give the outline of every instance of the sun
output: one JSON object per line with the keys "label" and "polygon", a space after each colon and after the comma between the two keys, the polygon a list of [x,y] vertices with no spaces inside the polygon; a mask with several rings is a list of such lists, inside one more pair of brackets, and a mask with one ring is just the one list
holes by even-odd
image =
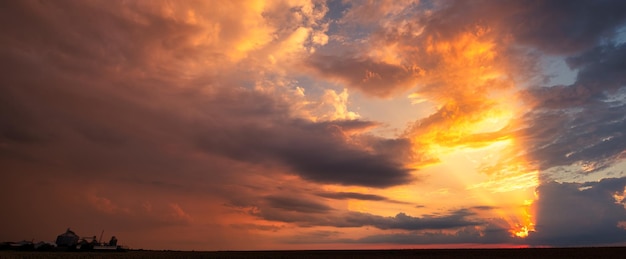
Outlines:
{"label": "sun", "polygon": [[524,202],[525,206],[522,210],[520,215],[521,219],[520,218],[521,223],[517,223],[510,229],[510,233],[515,236],[521,238],[526,238],[530,232],[535,232],[535,223],[532,215],[534,215],[529,211],[532,207],[532,203],[534,203],[534,200],[527,200]]}

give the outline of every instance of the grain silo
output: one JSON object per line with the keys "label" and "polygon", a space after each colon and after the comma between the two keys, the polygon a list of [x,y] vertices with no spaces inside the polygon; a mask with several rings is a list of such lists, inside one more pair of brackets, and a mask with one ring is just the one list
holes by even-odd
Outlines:
{"label": "grain silo", "polygon": [[77,235],[72,231],[68,228],[65,233],[58,235],[56,241],[56,245],[59,247],[74,247],[78,243],[79,237],[78,235]]}

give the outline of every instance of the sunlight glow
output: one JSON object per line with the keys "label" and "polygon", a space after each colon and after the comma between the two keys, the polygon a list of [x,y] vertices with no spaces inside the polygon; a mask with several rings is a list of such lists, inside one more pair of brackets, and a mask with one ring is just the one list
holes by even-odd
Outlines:
{"label": "sunlight glow", "polygon": [[438,106],[437,112],[419,122],[410,134],[418,159],[411,165],[417,168],[430,167],[439,163],[448,165],[446,170],[451,170],[457,181],[465,186],[466,197],[477,197],[477,203],[494,207],[496,214],[507,222],[509,231],[513,237],[526,237],[530,231],[534,231],[534,214],[531,208],[534,190],[539,183],[538,174],[519,154],[524,150],[515,139],[515,135],[510,132],[510,126],[515,125],[515,119],[522,111],[521,104],[513,93],[514,83],[498,60],[498,49],[487,28],[478,27],[473,31],[462,34],[453,41],[439,41],[428,45],[427,52],[441,56],[442,64],[427,76],[427,81],[439,87],[435,90],[424,89],[410,95],[414,103],[424,100],[434,101]]}

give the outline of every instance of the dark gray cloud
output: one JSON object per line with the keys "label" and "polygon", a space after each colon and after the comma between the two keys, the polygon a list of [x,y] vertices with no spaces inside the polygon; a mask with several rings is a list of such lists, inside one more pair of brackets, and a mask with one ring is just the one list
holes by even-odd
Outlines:
{"label": "dark gray cloud", "polygon": [[622,195],[626,184],[626,178],[608,178],[600,181],[581,184],[573,183],[561,183],[551,182],[543,184],[537,188],[539,198],[535,205],[537,209],[535,232],[531,232],[528,238],[529,243],[536,244],[562,246],[573,246],[606,244],[626,241],[626,230],[617,225],[626,219],[625,200],[615,200],[614,195]]}
{"label": "dark gray cloud", "polygon": [[348,199],[364,200],[371,201],[383,201],[392,203],[405,204],[411,204],[409,203],[390,199],[386,197],[379,195],[350,192],[324,192],[316,194],[318,196],[331,199],[345,200]]}
{"label": "dark gray cloud", "polygon": [[253,207],[248,213],[266,220],[282,222],[293,223],[303,227],[324,226],[329,226],[343,228],[365,227],[369,226],[384,230],[433,230],[454,229],[471,226],[479,226],[485,224],[484,221],[469,219],[476,214],[467,209],[463,209],[452,211],[445,215],[424,215],[420,217],[414,217],[400,212],[396,216],[388,217],[368,213],[334,210],[322,204],[298,198],[282,198],[272,198],[279,201],[272,200],[268,203],[262,201],[258,203],[238,206],[242,208]]}
{"label": "dark gray cloud", "polygon": [[232,200],[228,206],[265,220],[277,222],[291,223],[303,227],[311,227],[322,226],[344,228],[373,227],[383,230],[408,230],[413,231],[455,229],[466,227],[482,226],[487,223],[477,218],[473,210],[478,208],[453,210],[446,213],[434,215],[426,214],[418,217],[400,213],[394,216],[383,216],[367,213],[346,210],[330,207],[325,200],[318,197],[328,197],[332,199],[355,199],[393,202],[382,196],[345,192],[334,193],[318,192],[316,196],[304,196],[300,193],[290,193],[294,190],[287,190],[287,192],[271,195],[258,199],[248,196],[241,199]]}
{"label": "dark gray cloud", "polygon": [[347,199],[370,200],[373,201],[382,201],[387,200],[387,198],[383,196],[370,194],[366,194],[350,192],[337,192],[333,193],[321,193],[317,194],[318,196],[326,198],[335,199],[342,199],[340,200]]}
{"label": "dark gray cloud", "polygon": [[324,204],[315,202],[308,199],[304,199],[291,197],[281,196],[269,196],[264,198],[271,207],[283,210],[299,212],[306,213],[324,213],[328,212],[332,210],[332,208]]}
{"label": "dark gray cloud", "polygon": [[315,54],[309,60],[307,65],[315,71],[323,76],[340,80],[344,82],[349,86],[359,90],[369,95],[380,97],[387,97],[393,94],[407,90],[414,87],[415,81],[419,71],[414,71],[410,68],[376,61],[363,57],[361,58],[347,55],[345,56],[335,56],[319,54]]}
{"label": "dark gray cloud", "polygon": [[484,229],[480,229],[472,227],[465,227],[453,233],[433,232],[420,232],[393,234],[389,234],[373,235],[353,240],[343,240],[343,242],[352,243],[383,243],[406,244],[468,244],[472,243],[477,244],[509,244],[521,242],[511,237],[507,229],[502,228],[495,224],[491,223],[486,225]]}
{"label": "dark gray cloud", "polygon": [[569,1],[565,0],[549,1],[541,0],[525,2],[513,1],[499,1],[495,2],[478,0],[476,1],[449,1],[434,10],[434,14],[425,18],[423,22],[427,24],[426,30],[430,34],[440,37],[448,37],[475,25],[486,25],[500,33],[512,36],[517,43],[536,48],[545,52],[557,54],[571,54],[593,47],[600,42],[615,36],[616,32],[626,21],[626,4],[622,1],[617,0],[607,1],[587,1],[581,0]]}
{"label": "dark gray cloud", "polygon": [[373,154],[364,150],[359,147],[348,144],[343,138],[343,132],[355,129],[362,129],[373,126],[372,122],[360,121],[310,122],[294,119],[273,121],[269,120],[256,124],[251,122],[259,119],[249,118],[243,126],[239,123],[215,130],[204,132],[198,139],[198,144],[202,149],[213,153],[222,154],[234,159],[242,161],[251,161],[259,163],[278,162],[288,166],[295,173],[308,180],[324,183],[333,183],[347,185],[358,185],[374,187],[387,187],[395,185],[405,184],[411,181],[410,169],[405,168],[399,163],[392,159],[390,154]]}
{"label": "dark gray cloud", "polygon": [[614,106],[614,103],[604,103],[620,93],[618,90],[626,85],[626,78],[624,71],[626,71],[626,44],[607,44],[592,48],[579,54],[567,57],[567,63],[571,69],[577,70],[576,82],[571,85],[558,85],[547,87],[534,88],[530,90],[533,100],[538,103],[538,108],[560,109],[575,108],[587,108],[591,109],[604,106]]}
{"label": "dark gray cloud", "polygon": [[577,55],[571,56],[567,58],[567,64],[573,69],[577,69],[578,71],[576,82],[579,85],[586,86],[597,91],[608,91],[603,94],[609,95],[616,90],[622,87],[626,86],[626,76],[624,72],[626,69],[626,43],[616,44],[607,43],[590,49]]}
{"label": "dark gray cloud", "polygon": [[595,164],[592,171],[600,170],[622,159],[621,153],[626,149],[623,132],[626,128],[626,123],[624,116],[626,106],[622,105],[615,107],[598,107],[570,113],[563,111],[549,113],[545,112],[532,116],[535,123],[532,127],[527,129],[526,135],[528,142],[534,144],[530,149],[529,155],[537,162],[539,167],[544,170],[557,166],[563,166],[577,164]]}
{"label": "dark gray cloud", "polygon": [[610,1],[593,1],[577,0],[573,1],[559,0],[557,1],[532,1],[528,3],[520,3],[516,1],[509,1],[521,6],[523,11],[513,14],[510,18],[511,30],[518,41],[532,45],[548,52],[557,53],[571,53],[592,47],[602,40],[614,36],[616,30],[626,22],[626,2],[617,0]]}
{"label": "dark gray cloud", "polygon": [[[501,220],[494,219],[484,223],[484,225],[479,227],[473,226],[462,227],[452,232],[447,231],[445,232],[437,230],[429,231],[411,231],[403,233],[376,234],[354,239],[337,238],[336,235],[312,236],[308,236],[308,242],[319,243],[346,243],[369,244],[464,244],[509,244],[524,243],[521,239],[512,238],[508,230],[500,226],[508,224]],[[288,238],[286,242],[291,243]]]}
{"label": "dark gray cloud", "polygon": [[568,58],[568,64],[579,71],[575,83],[566,86],[560,85],[530,89],[530,97],[536,104],[534,111],[527,113],[524,119],[528,126],[522,135],[529,147],[531,157],[536,161],[541,169],[548,169],[557,166],[580,164],[592,165],[589,170],[600,170],[624,158],[622,154],[626,148],[624,132],[626,128],[626,106],[623,102],[626,83],[626,63],[626,44],[618,45],[604,45]]}
{"label": "dark gray cloud", "polygon": [[393,229],[416,230],[449,229],[471,226],[475,226],[484,224],[483,222],[467,219],[467,217],[475,215],[468,210],[462,209],[461,210],[453,211],[448,215],[439,216],[427,215],[420,217],[414,217],[403,213],[399,213],[393,217],[386,217],[374,215],[368,213],[350,212],[340,221],[334,226],[343,227],[349,227],[372,226],[381,229]]}

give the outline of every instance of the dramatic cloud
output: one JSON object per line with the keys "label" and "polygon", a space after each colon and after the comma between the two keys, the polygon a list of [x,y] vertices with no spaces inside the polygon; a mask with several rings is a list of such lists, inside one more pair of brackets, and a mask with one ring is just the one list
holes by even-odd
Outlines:
{"label": "dramatic cloud", "polygon": [[303,178],[324,183],[337,183],[347,185],[359,185],[377,187],[386,187],[410,182],[409,171],[382,154],[372,154],[361,149],[361,147],[347,144],[343,138],[346,131],[361,130],[366,127],[372,127],[371,123],[359,121],[344,121],[313,123],[302,121],[292,120],[271,122],[267,121],[261,121],[256,125],[251,123],[256,118],[247,118],[244,125],[236,124],[224,129],[220,129],[216,132],[205,132],[206,136],[200,136],[199,146],[212,152],[224,154],[234,159],[259,162],[276,160],[287,165]]}
{"label": "dramatic cloud", "polygon": [[609,244],[624,241],[626,232],[623,223],[626,219],[625,201],[623,197],[626,184],[626,178],[608,178],[597,182],[580,184],[570,183],[564,183],[560,184],[555,182],[545,183],[538,188],[539,199],[537,203],[537,221],[536,232],[528,236],[531,243],[565,246]]}
{"label": "dramatic cloud", "polygon": [[[26,0],[0,3],[0,137],[1,196],[0,241],[49,240],[69,226],[86,237],[104,230],[132,248],[165,249],[323,249],[321,243],[333,248],[408,245],[594,245],[625,244],[624,169],[626,154],[626,4],[622,1],[343,1],[299,0],[211,2]],[[176,233],[187,233],[175,243],[169,238]]]}
{"label": "dramatic cloud", "polygon": [[407,215],[404,213],[400,213],[393,217],[384,217],[362,213],[350,213],[338,224],[335,226],[342,227],[373,226],[380,229],[394,229],[415,230],[438,229],[449,229],[482,224],[465,218],[474,214],[465,210],[453,211],[450,215],[438,216],[426,215],[422,217],[414,217]]}
{"label": "dramatic cloud", "polygon": [[622,99],[624,95],[623,89],[626,84],[624,59],[624,44],[615,46],[611,45],[598,47],[576,56],[568,57],[568,64],[574,69],[578,70],[576,82],[567,86],[560,85],[531,89],[532,100],[536,102],[535,111],[528,114],[526,119],[531,127],[526,129],[527,143],[531,144],[530,154],[538,161],[541,169],[548,169],[552,167],[576,164],[583,165],[585,172],[596,171],[607,167],[623,158],[623,153],[626,148],[623,144],[623,135],[626,119],[624,115],[626,107]]}
{"label": "dramatic cloud", "polygon": [[400,234],[392,234],[369,236],[355,240],[346,240],[347,242],[368,243],[384,243],[407,244],[465,244],[470,243],[493,244],[512,243],[514,242],[506,229],[503,229],[494,224],[489,224],[483,231],[472,227],[463,228],[462,230],[452,233],[432,232]]}
{"label": "dramatic cloud", "polygon": [[592,47],[603,39],[607,39],[615,35],[616,31],[626,20],[626,15],[621,11],[626,9],[626,3],[619,1],[599,1],[591,2],[582,0],[572,1],[534,1],[528,4],[510,1],[514,4],[523,5],[522,11],[514,14],[510,19],[510,24],[513,25],[512,30],[517,40],[521,42],[530,44],[548,52],[557,53],[570,53]]}
{"label": "dramatic cloud", "polygon": [[[453,229],[470,226],[474,226],[483,225],[484,223],[472,220],[467,218],[475,215],[471,211],[464,209],[450,212],[449,215],[424,215],[421,217],[414,217],[403,213],[399,213],[392,217],[388,217],[366,213],[350,211],[345,212],[334,211],[325,205],[307,200],[295,199],[280,197],[270,197],[266,206],[256,207],[251,213],[266,220],[297,224],[301,226],[311,227],[316,226],[329,226],[343,228],[353,228],[371,226],[383,230],[397,229],[400,230],[430,230]],[[282,210],[289,211],[290,214],[277,212]]]}
{"label": "dramatic cloud", "polygon": [[323,213],[328,211],[332,209],[332,208],[326,205],[318,203],[303,199],[299,199],[286,197],[275,196],[271,196],[266,198],[270,206],[274,208],[278,208],[284,210],[300,212],[307,213]]}
{"label": "dramatic cloud", "polygon": [[379,195],[367,194],[356,193],[350,192],[338,192],[336,193],[322,193],[318,194],[318,196],[326,198],[335,199],[354,199],[369,200],[380,201],[387,200],[387,198]]}
{"label": "dramatic cloud", "polygon": [[332,78],[336,78],[343,81],[350,86],[360,90],[368,94],[380,97],[387,97],[394,93],[409,89],[414,85],[419,73],[410,69],[412,68],[368,60],[363,58],[349,57],[340,57],[319,55],[315,55],[311,57],[309,65],[322,75]]}
{"label": "dramatic cloud", "polygon": [[512,36],[517,43],[533,47],[552,54],[569,54],[590,48],[605,39],[613,37],[626,20],[626,15],[622,12],[626,7],[625,3],[618,1],[599,1],[591,2],[582,0],[570,1],[563,0],[551,1],[533,1],[526,3],[510,0],[494,2],[478,0],[479,1],[453,1],[442,3],[433,9],[436,13],[425,18],[427,25],[426,29],[445,37],[449,37],[477,24],[486,25],[493,29]]}

